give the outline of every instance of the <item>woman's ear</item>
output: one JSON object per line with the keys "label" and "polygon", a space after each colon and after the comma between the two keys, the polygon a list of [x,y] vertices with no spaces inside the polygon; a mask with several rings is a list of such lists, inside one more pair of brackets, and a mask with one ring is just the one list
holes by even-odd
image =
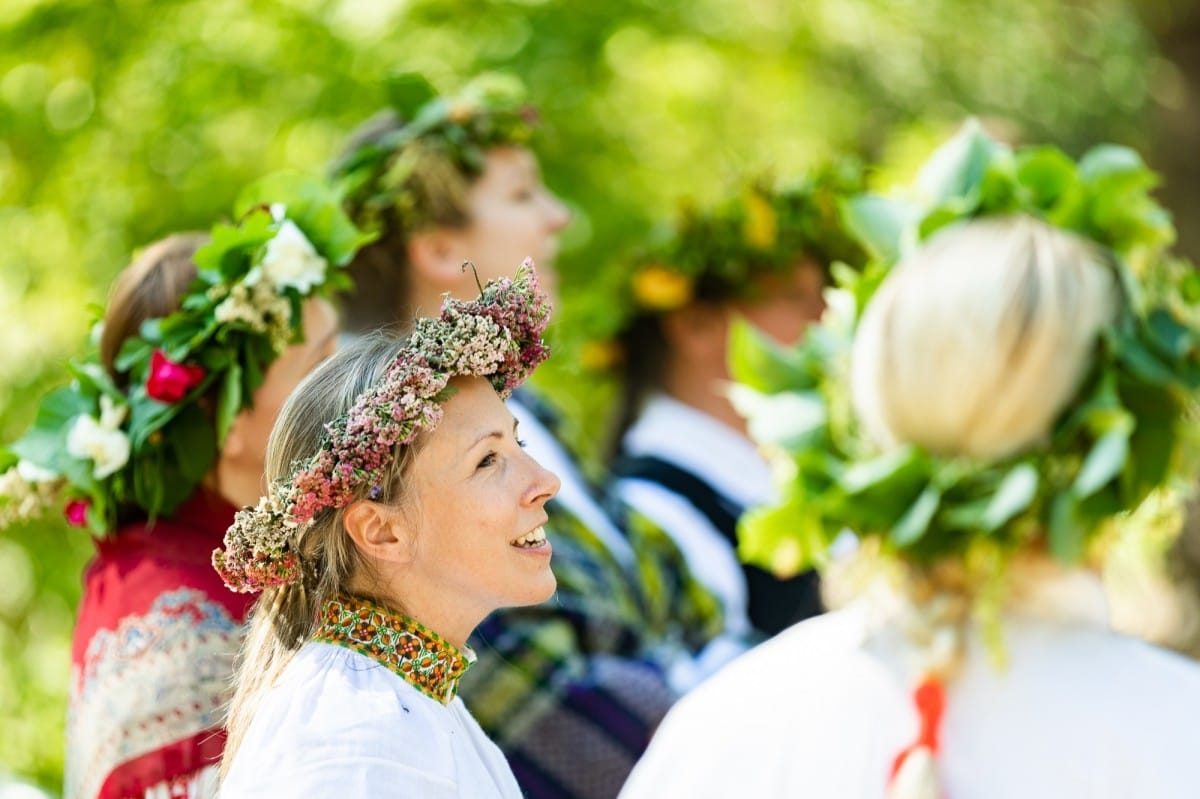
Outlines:
{"label": "woman's ear", "polygon": [[364,555],[379,560],[402,564],[410,562],[414,552],[415,531],[397,508],[369,500],[358,500],[347,507],[343,513],[343,526],[355,544]]}
{"label": "woman's ear", "polygon": [[451,228],[435,227],[412,235],[407,246],[409,259],[418,281],[434,287],[439,293],[448,291],[453,293],[464,279],[464,272],[462,268],[462,254],[464,250],[459,241],[457,232]]}

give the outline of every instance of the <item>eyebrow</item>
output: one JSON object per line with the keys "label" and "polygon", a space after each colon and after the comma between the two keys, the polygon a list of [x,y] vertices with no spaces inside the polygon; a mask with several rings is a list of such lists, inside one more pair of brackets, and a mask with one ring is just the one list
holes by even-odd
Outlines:
{"label": "eyebrow", "polygon": [[[500,439],[504,437],[504,431],[500,430],[493,430],[479,436],[475,441],[473,441],[467,449],[473,449],[482,442],[489,439]],[[514,417],[512,430],[515,437],[519,422]]]}

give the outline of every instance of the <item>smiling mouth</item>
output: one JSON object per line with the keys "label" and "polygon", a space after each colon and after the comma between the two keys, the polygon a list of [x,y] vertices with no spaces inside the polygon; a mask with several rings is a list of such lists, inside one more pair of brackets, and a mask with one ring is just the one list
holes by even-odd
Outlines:
{"label": "smiling mouth", "polygon": [[539,526],[528,533],[510,542],[510,545],[520,548],[535,548],[546,544],[546,535],[543,527]]}

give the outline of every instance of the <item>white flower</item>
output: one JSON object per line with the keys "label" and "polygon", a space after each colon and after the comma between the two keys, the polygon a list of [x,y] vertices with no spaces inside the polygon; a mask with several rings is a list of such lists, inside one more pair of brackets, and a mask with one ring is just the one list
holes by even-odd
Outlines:
{"label": "white flower", "polygon": [[118,429],[127,411],[126,407],[116,405],[108,396],[101,396],[101,417],[99,421],[89,415],[81,415],[75,419],[67,437],[67,452],[74,457],[90,459],[94,462],[93,476],[100,481],[121,469],[128,461],[130,453],[130,442],[127,436]]}
{"label": "white flower", "polygon": [[276,288],[292,287],[305,294],[324,281],[327,263],[316,251],[310,242],[292,221],[284,219],[275,235],[267,244],[266,252],[260,265],[263,273]]}
{"label": "white flower", "polygon": [[118,406],[112,398],[106,395],[101,395],[100,400],[101,415],[99,424],[104,430],[115,431],[120,427],[124,420],[128,411],[128,407],[123,404]]}
{"label": "white flower", "polygon": [[59,477],[56,473],[25,460],[20,460],[16,467],[17,473],[28,483],[33,484],[51,481]]}

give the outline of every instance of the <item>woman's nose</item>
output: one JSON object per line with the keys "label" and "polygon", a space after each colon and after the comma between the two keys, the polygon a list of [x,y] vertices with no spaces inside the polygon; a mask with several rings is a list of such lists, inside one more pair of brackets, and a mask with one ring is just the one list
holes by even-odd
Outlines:
{"label": "woman's nose", "polygon": [[569,208],[559,197],[547,189],[546,194],[548,217],[550,224],[552,230],[557,231],[567,226],[571,220],[572,216]]}
{"label": "woman's nose", "polygon": [[544,504],[557,494],[561,486],[561,482],[558,476],[530,457],[530,461],[534,470],[533,480],[529,494],[529,502],[535,504]]}

